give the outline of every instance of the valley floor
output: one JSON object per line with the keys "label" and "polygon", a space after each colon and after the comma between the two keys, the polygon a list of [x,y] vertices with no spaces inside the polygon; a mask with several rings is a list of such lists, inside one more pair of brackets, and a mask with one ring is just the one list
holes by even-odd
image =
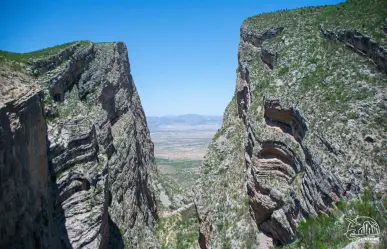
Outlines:
{"label": "valley floor", "polygon": [[156,187],[158,191],[158,201],[159,219],[157,233],[158,238],[163,248],[198,248],[197,239],[199,226],[193,201],[193,193],[192,189],[199,177],[199,170],[208,146],[217,130],[218,126],[207,126],[169,126],[150,133],[155,146],[155,155],[157,167],[157,180]]}

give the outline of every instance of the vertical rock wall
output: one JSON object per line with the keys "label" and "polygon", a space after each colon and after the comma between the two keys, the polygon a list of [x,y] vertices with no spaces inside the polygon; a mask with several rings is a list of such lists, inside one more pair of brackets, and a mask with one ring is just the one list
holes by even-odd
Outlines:
{"label": "vertical rock wall", "polygon": [[[0,182],[1,186],[0,193],[0,248],[59,248],[59,242],[57,230],[53,218],[52,200],[50,195],[51,187],[46,144],[47,135],[42,102],[42,92],[27,85],[33,83],[25,76],[16,74],[12,75],[5,71],[0,77],[0,86],[2,90],[0,109]],[[9,101],[2,102],[8,98]]]}
{"label": "vertical rock wall", "polygon": [[[71,45],[54,55],[29,61],[28,70],[30,76],[26,76],[26,85],[36,81],[35,89],[43,89],[28,97],[10,96],[11,102],[1,108],[1,160],[1,206],[10,217],[2,217],[1,228],[1,241],[4,245],[17,247],[18,243],[35,248],[58,248],[59,240],[63,248],[158,248],[158,243],[154,236],[157,213],[151,179],[152,172],[155,168],[152,143],[141,103],[131,75],[127,49],[124,43],[99,43],[84,42]],[[58,231],[55,238],[49,235],[50,231]],[[25,237],[20,243],[15,239],[20,236]],[[4,81],[4,86],[9,86],[10,82]],[[14,79],[11,71],[9,79]]]}

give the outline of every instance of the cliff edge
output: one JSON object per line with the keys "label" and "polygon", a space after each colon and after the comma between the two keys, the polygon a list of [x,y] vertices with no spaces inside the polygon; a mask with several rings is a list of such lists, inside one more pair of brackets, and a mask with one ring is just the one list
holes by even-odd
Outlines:
{"label": "cliff edge", "polygon": [[106,43],[96,43],[83,41],[63,45],[27,54],[1,53],[2,74],[1,79],[2,93],[1,120],[1,191],[0,202],[8,216],[2,216],[0,244],[0,248],[18,248],[21,244],[28,248],[59,248],[59,244],[64,248],[159,248],[154,235],[157,213],[151,178],[152,173],[155,168],[153,147],[142,106],[131,75],[127,49],[123,42]]}
{"label": "cliff edge", "polygon": [[200,225],[199,245],[203,248],[267,248],[274,243],[287,244],[296,240],[298,224],[307,217],[329,214],[340,200],[356,200],[365,189],[371,189],[373,193],[386,193],[386,150],[387,84],[386,69],[387,65],[386,34],[384,28],[386,24],[387,6],[385,1],[348,1],[334,6],[314,7],[264,14],[246,19],[241,26],[238,55],[237,83],[234,97],[225,112],[223,125],[214,138],[201,169],[201,178],[198,186],[197,203]]}

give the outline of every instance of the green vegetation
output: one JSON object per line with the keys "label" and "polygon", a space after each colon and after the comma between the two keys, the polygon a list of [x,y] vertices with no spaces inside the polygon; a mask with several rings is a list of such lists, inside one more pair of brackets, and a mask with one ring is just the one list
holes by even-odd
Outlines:
{"label": "green vegetation", "polygon": [[293,24],[297,27],[297,21],[301,19],[305,19],[304,25],[312,26],[313,28],[317,28],[320,23],[324,23],[329,28],[337,28],[356,29],[362,32],[370,35],[380,42],[385,39],[385,35],[379,25],[383,23],[384,19],[387,15],[387,1],[383,0],[347,0],[346,2],[336,5],[328,6],[308,7],[290,10],[280,10],[276,12],[262,14],[249,18],[244,22],[256,27],[258,29],[263,29],[271,26],[275,22],[277,26]]}
{"label": "green vegetation", "polygon": [[177,168],[182,169],[187,168],[191,168],[200,167],[201,163],[201,161],[199,160],[172,160],[161,158],[156,158],[155,160],[157,165],[168,165]]}
{"label": "green vegetation", "polygon": [[[261,15],[247,19],[244,23],[251,32],[259,34],[272,27],[285,27],[279,36],[261,43],[264,48],[273,49],[278,52],[278,67],[271,70],[262,61],[260,54],[245,44],[241,44],[239,52],[240,61],[249,65],[251,97],[252,102],[247,114],[251,126],[258,138],[263,140],[272,139],[283,139],[289,147],[300,155],[304,153],[299,145],[279,136],[268,130],[263,118],[264,114],[262,101],[266,98],[278,98],[284,103],[299,108],[303,116],[307,118],[310,131],[322,131],[332,143],[341,136],[340,147],[348,150],[348,154],[356,151],[351,150],[352,139],[358,136],[354,126],[363,134],[381,134],[378,138],[378,142],[386,137],[379,130],[386,131],[385,108],[381,103],[374,109],[375,103],[380,101],[374,97],[385,90],[386,82],[385,77],[368,58],[357,53],[342,44],[324,38],[319,29],[319,24],[324,24],[326,28],[333,30],[342,29],[356,29],[363,33],[372,37],[385,46],[387,39],[381,28],[381,24],[387,15],[387,0],[351,0],[337,6],[315,7]],[[209,147],[206,159],[201,169],[202,188],[211,189],[211,193],[202,193],[203,204],[215,214],[214,223],[214,237],[213,242],[216,248],[229,248],[229,239],[238,241],[237,233],[231,233],[234,223],[240,219],[234,216],[240,210],[235,203],[249,205],[247,197],[245,204],[241,198],[241,194],[235,191],[244,187],[237,186],[238,176],[238,167],[245,164],[236,161],[239,155],[243,159],[243,138],[244,126],[241,133],[242,143],[237,142],[238,137],[233,135],[238,134],[237,125],[233,120],[239,120],[234,95],[234,99],[226,110],[222,128],[218,131]],[[331,214],[309,218],[299,226],[299,240],[283,248],[303,248],[307,249],[342,248],[350,242],[345,235],[349,223],[344,218],[352,219],[357,215],[370,217],[376,220],[381,228],[386,229],[387,225],[382,216],[387,214],[379,211],[381,204],[371,198],[370,192],[365,192],[361,199],[349,202],[341,202]],[[383,153],[386,149],[374,143],[380,150],[364,156],[368,159],[377,161],[378,166],[384,166],[386,158]],[[344,162],[338,166],[332,165],[333,173],[342,174],[342,166],[351,167],[351,163]],[[298,175],[290,190],[300,191],[302,175]],[[229,229],[226,228],[224,216],[233,223]],[[359,142],[356,149],[362,151],[364,143]],[[377,131],[370,131],[367,126],[374,126]],[[221,135],[226,137],[225,141],[218,139]],[[275,180],[267,178],[273,185]],[[387,248],[385,243],[379,248]],[[386,238],[380,238],[384,243]]]}
{"label": "green vegetation", "polygon": [[[235,248],[234,242],[238,243],[238,248],[256,248],[256,225],[252,220],[249,211],[249,199],[245,192],[245,174],[243,170],[245,166],[244,149],[244,134],[245,128],[242,119],[237,118],[238,112],[236,100],[235,94],[233,98],[228,105],[224,114],[222,128],[218,130],[217,135],[213,138],[213,142],[209,145],[207,155],[201,167],[201,188],[204,189],[202,196],[203,205],[210,209],[214,215],[211,220],[214,226],[213,240],[211,245],[215,248]],[[224,139],[219,139],[221,135]]]}
{"label": "green vegetation", "polygon": [[215,141],[216,140],[221,136],[225,134],[226,128],[225,130],[222,126],[221,128],[217,130],[217,131],[212,139],[212,141]]}
{"label": "green vegetation", "polygon": [[387,244],[387,218],[385,209],[387,206],[387,196],[385,193],[373,194],[367,189],[358,200],[347,202],[343,201],[338,204],[336,209],[330,215],[321,215],[317,217],[310,217],[299,224],[298,230],[297,241],[289,245],[284,246],[280,246],[277,248],[298,248],[302,247],[307,248],[319,248],[323,249],[334,248],[342,248],[352,242],[346,236],[347,230],[349,225],[348,220],[352,220],[359,216],[365,216],[373,219],[378,223],[380,230],[380,243],[379,248],[386,248]]}
{"label": "green vegetation", "polygon": [[[0,50],[0,62],[3,60],[8,60],[12,61],[25,63],[29,61],[31,59],[50,56],[58,53],[63,49],[68,47],[76,43],[77,42],[69,42],[71,43],[67,43],[44,49],[26,53],[16,53],[4,51]],[[81,47],[84,47],[90,44],[90,41],[78,41],[81,45]]]}
{"label": "green vegetation", "polygon": [[[304,116],[309,118],[312,130],[317,123],[318,128],[334,137],[344,133],[348,135],[341,140],[346,143],[353,133],[348,128],[348,120],[355,120],[361,132],[369,133],[369,129],[387,131],[383,118],[387,116],[385,110],[376,107],[364,108],[369,103],[374,103],[376,94],[384,91],[387,82],[384,74],[379,71],[369,58],[359,55],[342,44],[324,38],[319,29],[319,24],[323,23],[326,28],[334,30],[341,29],[355,29],[374,38],[380,43],[386,45],[386,36],[383,32],[381,26],[387,14],[387,1],[377,0],[370,1],[360,0],[353,0],[335,6],[313,7],[264,14],[249,18],[244,22],[250,31],[260,33],[274,25],[284,27],[283,32],[277,37],[264,41],[261,46],[275,48],[279,55],[277,69],[271,70],[263,63],[258,53],[247,51],[240,53],[240,60],[249,63],[251,67],[250,76],[252,95],[252,101],[248,114],[251,120],[257,121],[255,128],[258,136],[263,136],[267,133],[262,123],[262,99],[267,98],[279,98],[298,107],[302,112]],[[374,155],[375,161],[379,165],[384,165],[382,156]],[[382,34],[384,39],[378,38],[378,34]],[[278,80],[284,84],[276,86]]]}
{"label": "green vegetation", "polygon": [[48,95],[44,97],[44,101],[43,101],[45,105],[50,105],[54,103],[54,101],[51,95],[48,94]]}
{"label": "green vegetation", "polygon": [[354,112],[350,112],[348,115],[348,118],[351,119],[355,119],[359,118],[359,115],[358,114]]}
{"label": "green vegetation", "polygon": [[56,173],[56,180],[60,180],[59,179],[64,173],[68,171],[67,169],[60,169],[62,170],[58,170]]}
{"label": "green vegetation", "polygon": [[95,190],[97,194],[102,192],[102,186],[101,186],[97,184],[95,188]]}
{"label": "green vegetation", "polygon": [[175,249],[185,249],[197,246],[198,232],[199,228],[199,224],[196,218],[190,217],[184,217],[180,214],[176,214],[168,217],[163,217],[159,218],[158,222],[157,233],[157,237],[160,242],[163,249]]}
{"label": "green vegetation", "polygon": [[179,195],[183,198],[183,203],[191,202],[192,194],[192,188],[196,181],[199,177],[199,169],[202,161],[196,160],[172,160],[161,158],[156,158],[155,160],[158,167],[157,182],[159,182],[164,190],[166,195],[171,199],[172,203],[169,207],[164,207],[167,209],[171,207],[173,208],[177,208],[182,204],[178,201],[176,202],[172,197]]}
{"label": "green vegetation", "polygon": [[281,67],[278,71],[278,75],[281,76],[289,72],[289,67],[285,66],[286,67]]}
{"label": "green vegetation", "polygon": [[[73,87],[67,91],[65,97],[66,101],[62,102],[56,102],[57,106],[58,114],[58,116],[62,118],[65,117],[73,117],[78,115],[81,113],[86,115],[92,113],[95,106],[91,101],[79,101],[78,91],[76,87]],[[52,97],[49,95],[45,97],[44,102],[51,103],[53,103]]]}

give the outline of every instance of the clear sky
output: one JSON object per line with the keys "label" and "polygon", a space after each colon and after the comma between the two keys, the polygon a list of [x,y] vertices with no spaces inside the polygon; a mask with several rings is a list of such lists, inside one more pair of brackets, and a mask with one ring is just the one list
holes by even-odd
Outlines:
{"label": "clear sky", "polygon": [[149,116],[174,115],[192,113],[208,115],[222,115],[225,108],[231,99],[235,88],[239,31],[242,21],[248,17],[264,12],[314,5],[332,4],[342,2],[338,0],[267,0],[263,1],[255,0],[199,0],[183,1],[161,0],[156,1],[146,0],[107,1],[89,0],[46,0],[34,1],[0,0],[0,49],[15,52],[27,52],[75,40],[108,41],[124,41],[128,48],[132,72],[145,112]]}

